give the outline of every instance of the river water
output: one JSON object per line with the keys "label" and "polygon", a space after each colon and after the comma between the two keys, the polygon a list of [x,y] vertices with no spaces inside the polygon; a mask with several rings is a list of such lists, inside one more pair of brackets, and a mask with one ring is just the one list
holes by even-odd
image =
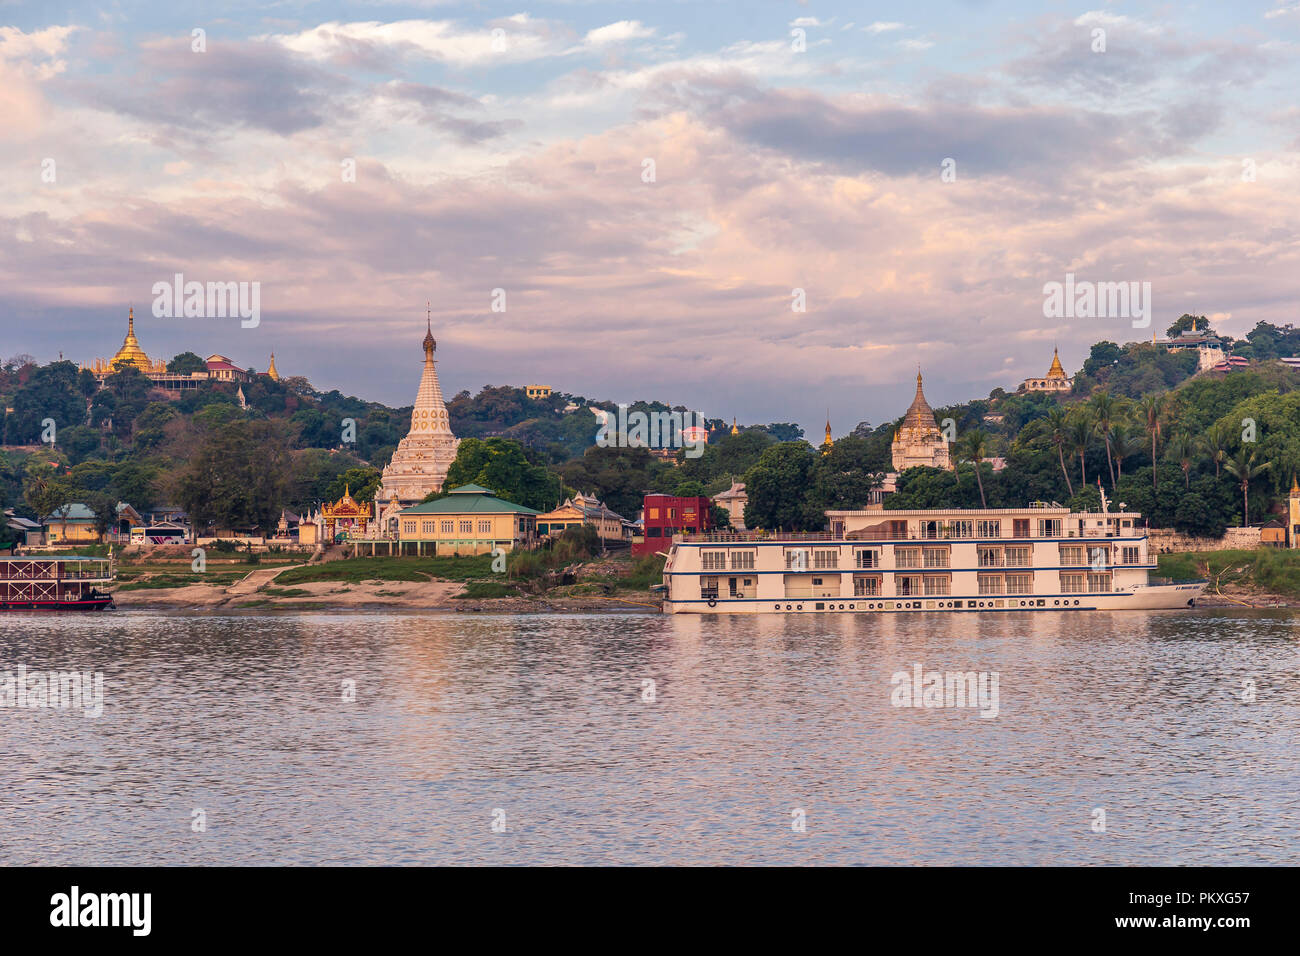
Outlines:
{"label": "river water", "polygon": [[[1288,611],[1200,610],[1191,612],[868,616],[499,615],[434,613],[176,613],[133,611],[64,616],[10,613],[0,618],[0,669],[102,671],[103,714],[14,706],[0,707],[0,748],[7,770],[0,805],[0,840],[6,864],[852,864],[1294,864],[1300,862],[1300,617]],[[891,674],[930,670],[997,673],[997,715],[971,707],[900,707]]]}

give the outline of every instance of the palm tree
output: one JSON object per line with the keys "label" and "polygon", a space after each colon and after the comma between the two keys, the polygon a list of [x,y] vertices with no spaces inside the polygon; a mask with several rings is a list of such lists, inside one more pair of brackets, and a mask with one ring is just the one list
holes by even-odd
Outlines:
{"label": "palm tree", "polygon": [[1130,426],[1123,422],[1118,422],[1112,427],[1111,442],[1115,452],[1116,478],[1116,483],[1122,479],[1122,471],[1124,460],[1137,454],[1143,450],[1143,440],[1137,435],[1129,431]]}
{"label": "palm tree", "polygon": [[1063,451],[1064,446],[1067,440],[1068,418],[1065,410],[1058,405],[1049,410],[1046,416],[1050,437],[1057,448],[1060,466],[1066,481],[1070,497],[1074,494],[1069,473],[1066,467]]}
{"label": "palm tree", "polygon": [[1081,471],[1081,489],[1087,486],[1085,457],[1094,433],[1093,423],[1086,409],[1080,407],[1072,417],[1067,434],[1073,453],[1079,456]]}
{"label": "palm tree", "polygon": [[1248,495],[1249,484],[1252,479],[1271,467],[1271,463],[1267,462],[1255,465],[1256,451],[1248,449],[1244,443],[1239,449],[1235,458],[1226,460],[1223,467],[1232,475],[1239,480],[1243,495],[1243,527],[1249,527]]}
{"label": "palm tree", "polygon": [[1178,463],[1185,475],[1185,489],[1189,488],[1190,471],[1196,451],[1196,444],[1187,433],[1179,433],[1172,438],[1167,447],[1167,454],[1169,458]]}
{"label": "palm tree", "polygon": [[1157,439],[1160,434],[1162,426],[1162,420],[1165,410],[1165,396],[1152,394],[1146,396],[1141,400],[1140,407],[1141,416],[1145,421],[1145,426],[1151,438],[1151,454],[1153,489],[1153,495],[1158,495],[1157,472]]}
{"label": "palm tree", "polygon": [[982,484],[981,462],[987,455],[989,435],[981,429],[974,429],[965,433],[959,446],[959,453],[962,458],[973,463],[978,484],[982,508],[988,509]]}
{"label": "palm tree", "polygon": [[1204,433],[1204,445],[1215,465],[1216,478],[1220,476],[1221,466],[1227,456],[1229,447],[1231,443],[1233,430],[1228,427],[1223,423],[1215,423]]}
{"label": "palm tree", "polygon": [[1107,454],[1108,471],[1112,481],[1112,489],[1115,483],[1115,476],[1112,455],[1111,435],[1113,422],[1116,416],[1118,408],[1116,400],[1107,391],[1100,391],[1093,396],[1089,403],[1096,425],[1097,431],[1104,438]]}

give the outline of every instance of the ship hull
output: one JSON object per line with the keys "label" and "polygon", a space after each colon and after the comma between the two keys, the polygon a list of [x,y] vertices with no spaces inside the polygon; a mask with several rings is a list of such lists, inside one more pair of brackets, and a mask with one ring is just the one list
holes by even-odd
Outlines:
{"label": "ship hull", "polygon": [[1206,587],[1205,581],[1192,583],[1142,586],[1124,592],[1019,596],[1012,597],[991,595],[875,598],[824,597],[799,599],[708,599],[665,601],[664,613],[731,614],[786,613],[907,613],[920,611],[963,613],[994,613],[1016,611],[1058,611],[1172,610],[1193,607]]}
{"label": "ship hull", "polygon": [[115,606],[112,598],[107,596],[98,598],[67,601],[48,600],[44,601],[27,601],[21,600],[0,602],[0,611],[97,611],[111,609]]}

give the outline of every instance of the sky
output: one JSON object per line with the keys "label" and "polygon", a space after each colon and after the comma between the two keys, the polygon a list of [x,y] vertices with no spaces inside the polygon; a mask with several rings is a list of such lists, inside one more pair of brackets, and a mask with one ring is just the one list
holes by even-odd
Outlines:
{"label": "sky", "polygon": [[[595,400],[666,400],[740,422],[797,421],[816,440],[828,411],[835,434],[903,414],[921,366],[932,406],[968,400],[1046,372],[1055,345],[1072,374],[1097,340],[1145,340],[1186,311],[1211,316],[1218,331],[1242,336],[1259,321],[1296,322],[1300,272],[1300,0],[1221,3],[841,3],[749,2],[387,3],[383,2],[0,2],[0,359],[19,353],[84,361],[114,353],[134,305],[138,339],[152,358],[218,352],[260,370],[273,350],[280,373],[391,405],[410,404],[418,383],[428,302],[444,391],[538,383]],[[1069,274],[1093,282],[1150,282],[1153,328],[1135,329],[1129,317],[1045,318],[1043,286]],[[154,285],[179,273],[188,281],[260,283],[261,321],[247,329],[238,317],[154,317]]]}

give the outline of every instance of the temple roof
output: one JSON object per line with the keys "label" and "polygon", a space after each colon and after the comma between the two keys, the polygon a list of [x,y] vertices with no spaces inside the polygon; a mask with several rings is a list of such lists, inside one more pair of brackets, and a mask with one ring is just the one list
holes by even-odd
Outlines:
{"label": "temple roof", "polygon": [[914,399],[905,416],[902,428],[914,428],[933,429],[937,427],[934,413],[923,393],[921,373],[918,369],[916,392]]}
{"label": "temple roof", "polygon": [[1052,364],[1046,377],[1049,378],[1068,378],[1059,359],[1059,354],[1054,347],[1054,356]]}
{"label": "temple roof", "polygon": [[462,513],[503,513],[540,514],[536,510],[501,499],[492,494],[489,490],[477,485],[470,484],[450,489],[446,496],[432,501],[419,504],[401,511],[400,515],[424,515]]}

